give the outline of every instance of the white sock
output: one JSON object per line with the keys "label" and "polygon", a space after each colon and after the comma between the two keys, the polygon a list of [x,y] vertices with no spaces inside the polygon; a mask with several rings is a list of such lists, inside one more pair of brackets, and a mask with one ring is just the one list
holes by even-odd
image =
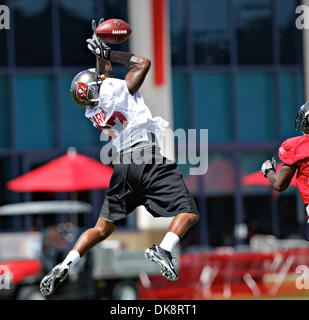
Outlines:
{"label": "white sock", "polygon": [[159,246],[163,249],[167,251],[171,252],[175,246],[179,241],[180,240],[178,236],[175,233],[171,232],[167,232],[167,233],[163,239]]}
{"label": "white sock", "polygon": [[75,250],[71,250],[68,254],[64,261],[61,263],[64,265],[69,265],[69,270],[70,270],[79,262],[80,258],[80,254]]}

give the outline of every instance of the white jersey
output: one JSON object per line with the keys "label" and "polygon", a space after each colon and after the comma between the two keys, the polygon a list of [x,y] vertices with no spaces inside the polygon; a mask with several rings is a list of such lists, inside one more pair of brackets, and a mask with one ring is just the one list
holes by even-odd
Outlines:
{"label": "white jersey", "polygon": [[118,152],[130,147],[135,144],[142,141],[148,141],[148,132],[155,134],[158,141],[169,123],[160,117],[153,117],[149,109],[144,102],[142,95],[137,91],[133,96],[129,92],[125,80],[113,78],[108,78],[103,81],[100,88],[99,103],[96,107],[86,109],[85,116],[91,120],[94,126],[100,129],[102,133],[111,139]]}

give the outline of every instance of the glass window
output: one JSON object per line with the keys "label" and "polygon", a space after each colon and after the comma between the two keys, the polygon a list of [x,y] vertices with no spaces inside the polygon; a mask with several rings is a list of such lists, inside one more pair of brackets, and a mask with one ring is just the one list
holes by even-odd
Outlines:
{"label": "glass window", "polygon": [[[246,184],[244,180],[246,176],[251,174],[260,172],[261,167],[263,162],[268,159],[272,156],[276,156],[277,150],[274,149],[273,152],[268,153],[266,152],[246,152],[241,155],[240,163],[240,167],[242,178],[242,183],[243,189],[246,194],[265,194],[270,195],[270,188],[266,185],[262,186],[258,184]],[[278,157],[274,157],[277,159],[278,161]],[[267,180],[264,181],[267,182]]]}
{"label": "glass window", "polygon": [[[175,130],[180,129],[184,129],[187,136],[187,131],[190,126],[190,116],[189,111],[191,107],[188,103],[188,96],[187,85],[188,87],[187,79],[187,75],[180,73],[173,73],[172,76],[173,98],[173,121],[174,119],[173,128]],[[182,145],[178,140],[178,138],[175,138],[175,151],[177,155],[175,159],[178,159],[178,157],[186,157],[187,150],[181,150]],[[188,174],[189,166],[188,164],[182,164],[178,163],[179,167],[183,174],[186,175]]]}
{"label": "glass window", "polygon": [[2,148],[9,147],[10,141],[9,122],[10,124],[9,118],[9,114],[8,107],[9,109],[8,90],[8,84],[7,77],[3,76],[0,76],[0,111],[1,115],[0,120],[0,148]]}
{"label": "glass window", "polygon": [[170,25],[171,39],[171,43],[172,65],[182,65],[186,64],[186,33],[185,29],[186,13],[184,4],[184,0],[170,0]]}
{"label": "glass window", "polygon": [[50,0],[42,0],[38,1],[26,0],[21,1],[15,1],[14,8],[14,26],[16,46],[16,66],[31,66],[52,65],[52,39],[51,16],[51,7]]}
{"label": "glass window", "polygon": [[208,129],[209,142],[224,141],[230,141],[232,138],[231,103],[230,82],[230,78],[229,74],[221,73],[197,73],[193,75],[194,110],[194,115],[195,123],[194,128],[203,129]]}
{"label": "glass window", "polygon": [[45,148],[54,146],[54,125],[53,96],[55,93],[53,89],[52,79],[48,76],[28,75],[25,75],[16,77],[16,128],[17,148],[25,149],[40,148]]}
{"label": "glass window", "polygon": [[271,140],[275,139],[275,115],[274,78],[272,74],[259,72],[242,72],[237,75],[237,122],[240,141],[258,141]]}
{"label": "glass window", "polygon": [[264,195],[249,195],[244,197],[244,206],[245,220],[248,227],[249,235],[249,239],[256,234],[272,234],[271,206],[270,196],[268,195],[262,196]]}
{"label": "glass window", "polygon": [[[104,6],[103,13],[104,11],[104,15],[105,20],[111,19],[116,17],[125,21],[129,23],[130,25],[130,21],[128,19],[127,0],[122,0],[121,2],[118,0],[104,0],[103,4]],[[129,51],[129,46],[128,48],[129,41],[123,41],[125,42],[115,45],[110,45],[111,49],[117,50],[118,51],[122,51],[126,52]]]}
{"label": "glass window", "polygon": [[208,229],[209,245],[214,247],[219,246],[233,246],[234,240],[234,212],[235,214],[234,205],[234,201],[233,197],[209,197],[207,200],[207,205],[208,213],[207,211]]}
{"label": "glass window", "polygon": [[[208,156],[208,169],[205,175],[202,177],[205,190],[204,190],[207,195],[229,195],[234,193],[235,187],[235,173],[233,161],[233,157],[231,154],[223,153],[216,153],[210,152]],[[200,192],[200,182],[199,180],[201,176],[195,175],[188,175],[185,179],[187,186],[192,193]]]}
{"label": "glass window", "polygon": [[0,30],[0,66],[7,66],[8,62],[7,61],[7,36],[10,31],[11,30],[7,30],[4,29]]}
{"label": "glass window", "polygon": [[[249,229],[249,238],[256,234],[273,234],[272,226],[271,199],[270,194],[266,196],[258,195],[252,195],[244,197],[244,204],[246,219]],[[278,202],[279,228],[280,238],[287,238],[291,236],[300,235],[301,237],[303,233],[302,228],[297,221],[297,215],[295,195],[280,195]]]}
{"label": "glass window", "polygon": [[[244,201],[244,210],[245,218],[249,231],[249,238],[256,234],[270,234],[272,231],[271,208],[271,188],[265,184],[263,186],[256,184],[245,185],[243,180]],[[244,179],[247,174],[259,173],[263,162],[268,159],[273,155],[275,156],[277,152],[274,148],[273,152],[268,153],[266,152],[247,152],[242,154],[240,160],[240,166],[242,178]]]}
{"label": "glass window", "polygon": [[[16,163],[14,160],[18,160],[16,158],[13,160],[13,157],[0,157],[0,205],[4,205],[10,203],[17,202],[21,201],[20,197],[20,193],[16,193],[10,190],[6,187],[6,183],[17,176],[12,175],[12,169],[13,163]],[[0,216],[0,231],[8,231],[14,229],[15,220],[19,218],[11,216]]]}
{"label": "glass window", "polygon": [[[94,0],[85,1],[83,0],[64,0],[60,2],[60,18],[61,40],[61,49],[62,65],[95,66],[95,57],[87,48],[86,38],[91,38],[93,32],[91,26],[91,22],[94,18],[98,24],[101,17],[104,17],[106,20],[115,17],[122,19],[127,21],[127,11],[126,2],[119,3],[119,1],[104,1],[103,4]],[[128,40],[122,44],[117,45],[116,49],[120,51],[128,51]],[[74,26],[74,33],[72,36],[72,26]]]}
{"label": "glass window", "polygon": [[206,189],[205,191],[207,194],[222,195],[233,194],[235,189],[235,172],[234,168],[233,157],[231,154],[221,153],[210,153],[208,159],[208,168],[207,172],[204,177],[204,185]]}
{"label": "glass window", "polygon": [[195,64],[229,64],[229,29],[227,11],[227,5],[226,0],[209,1],[201,0],[189,0],[190,8],[190,27],[193,39],[194,55]]}
{"label": "glass window", "polygon": [[302,31],[297,29],[295,25],[296,16],[295,11],[296,7],[300,4],[298,0],[290,0],[288,1],[276,0],[277,17],[278,21],[280,36],[280,59],[281,63],[286,64],[292,64],[301,63],[302,51],[302,42],[301,44]]}
{"label": "glass window", "polygon": [[121,3],[119,3],[119,0],[105,0],[103,1],[104,9],[104,16],[106,20],[117,17],[117,18],[127,21],[127,16],[128,18],[127,11],[127,0],[121,1]]}
{"label": "glass window", "polygon": [[10,193],[12,193],[6,186],[6,184],[9,180],[13,178],[11,174],[11,170],[12,162],[10,157],[0,157],[0,205],[3,205],[7,203],[9,196]]}
{"label": "glass window", "polygon": [[61,105],[63,109],[61,112],[62,114],[62,121],[63,129],[62,127],[64,146],[67,147],[73,146],[76,147],[85,147],[100,146],[100,131],[92,125],[91,121],[85,117],[85,109],[82,108],[75,105],[71,97],[70,90],[71,81],[75,75],[73,74],[67,74],[62,76],[61,77]]}
{"label": "glass window", "polygon": [[241,172],[243,176],[249,174],[259,171],[260,171],[262,163],[269,158],[269,155],[265,152],[252,152],[248,153],[249,152],[242,154],[240,162]]}
{"label": "glass window", "polygon": [[[300,236],[303,237],[304,233],[304,226],[298,222],[297,216],[298,216],[297,202],[295,194],[283,194],[285,195],[280,194],[279,201],[279,208],[278,208],[280,228],[280,237],[285,238],[291,237],[295,238],[295,234]],[[304,221],[305,219],[305,212],[304,215]],[[300,207],[303,208],[303,206]]]}
{"label": "glass window", "polygon": [[189,127],[189,113],[190,107],[188,103],[187,78],[186,74],[173,73],[172,77],[173,97],[173,107],[174,125],[174,129],[181,128],[187,130]]}
{"label": "glass window", "polygon": [[272,42],[273,38],[272,31],[272,20],[271,0],[235,0],[235,11],[237,27],[238,57],[240,64],[271,64],[273,61],[273,49]]}
{"label": "glass window", "polygon": [[280,98],[281,106],[280,104],[281,116],[281,135],[283,139],[286,139],[293,136],[301,134],[301,132],[295,131],[294,126],[294,121],[298,110],[300,106],[304,103],[303,92],[303,82],[301,74],[296,72],[282,72],[280,75]]}
{"label": "glass window", "polygon": [[[61,49],[62,65],[70,65],[93,66],[95,65],[95,57],[87,48],[86,39],[91,38],[92,34],[91,22],[93,18],[98,22],[99,19],[98,14],[98,10],[95,5],[94,0],[89,1],[77,0],[64,0],[59,2],[60,18]],[[72,26],[74,26],[74,31],[72,35]]]}

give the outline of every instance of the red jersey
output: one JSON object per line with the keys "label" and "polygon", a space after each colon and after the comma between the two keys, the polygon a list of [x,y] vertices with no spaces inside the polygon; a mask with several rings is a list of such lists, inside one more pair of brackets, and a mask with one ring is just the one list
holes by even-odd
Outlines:
{"label": "red jersey", "polygon": [[296,165],[297,169],[296,182],[304,204],[309,204],[309,134],[307,135],[299,136],[290,138],[283,142],[278,151],[278,156],[282,162],[288,165]]}

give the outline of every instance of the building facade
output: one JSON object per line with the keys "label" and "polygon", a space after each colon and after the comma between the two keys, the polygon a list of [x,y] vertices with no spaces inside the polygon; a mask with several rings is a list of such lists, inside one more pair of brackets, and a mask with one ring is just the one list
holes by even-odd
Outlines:
{"label": "building facade", "polygon": [[[170,67],[166,69],[166,80],[172,95],[163,97],[172,108],[169,114],[174,129],[208,129],[209,162],[207,174],[199,176],[188,176],[188,165],[180,166],[189,187],[193,193],[201,213],[200,223],[183,239],[189,244],[229,245],[246,241],[251,233],[272,233],[281,238],[303,233],[304,219],[298,209],[298,196],[294,189],[284,192],[277,200],[271,197],[270,189],[263,187],[244,187],[241,180],[244,175],[259,170],[262,162],[276,153],[281,142],[294,134],[294,120],[297,109],[303,103],[302,46],[301,31],[295,27],[297,0],[166,0],[162,2],[166,9],[165,43]],[[10,8],[10,30],[0,30],[0,131],[0,204],[42,199],[68,199],[67,193],[48,194],[28,193],[19,194],[7,190],[5,184],[9,180],[63,154],[71,146],[77,147],[77,151],[98,160],[102,143],[96,130],[83,115],[83,110],[74,106],[69,93],[69,86],[72,78],[79,71],[93,66],[95,59],[87,49],[85,40],[92,35],[91,24],[92,19],[117,17],[137,26],[145,20],[145,13],[137,3],[145,0],[93,0],[89,1],[75,0],[8,1],[4,3]],[[0,217],[0,231],[28,230],[37,223],[36,217]],[[94,207],[92,222],[96,221],[97,213],[104,198],[104,190],[93,190],[79,193],[79,199],[91,202]],[[131,39],[113,49],[138,51],[139,45],[136,40]],[[138,222],[133,215],[123,224],[124,228],[136,228]],[[117,65],[114,70],[117,76],[123,77],[125,69]],[[155,87],[150,85],[144,92],[150,99]],[[85,226],[85,219],[81,216],[79,220],[80,226]],[[151,24],[144,30],[152,34]],[[152,9],[153,1],[149,0],[148,9]],[[47,216],[45,224],[50,223]]]}

